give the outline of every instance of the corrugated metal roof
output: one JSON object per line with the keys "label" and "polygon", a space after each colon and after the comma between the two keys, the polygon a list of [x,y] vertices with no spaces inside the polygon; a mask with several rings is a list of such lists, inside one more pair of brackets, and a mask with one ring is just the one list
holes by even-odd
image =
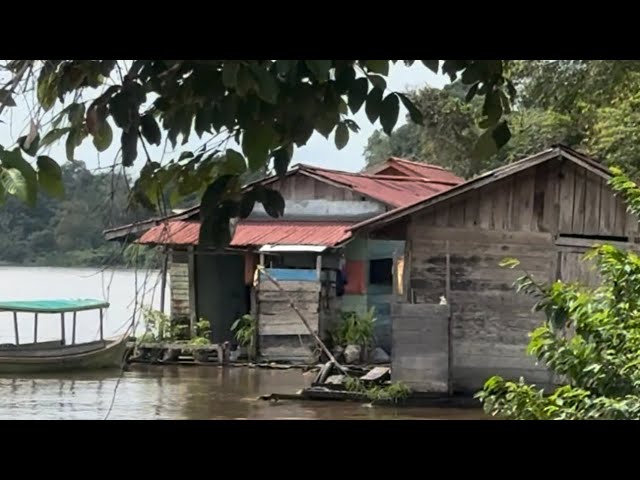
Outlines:
{"label": "corrugated metal roof", "polygon": [[463,182],[463,178],[459,177],[448,170],[440,166],[419,162],[411,161],[406,159],[395,157],[391,157],[386,161],[369,169],[363,173],[374,175],[384,174],[384,171],[390,168],[402,173],[407,176],[411,176],[420,177],[424,179],[432,181],[457,184]]}
{"label": "corrugated metal roof", "polygon": [[430,197],[464,182],[456,176],[454,180],[441,181],[430,180],[420,177],[408,177],[388,175],[370,175],[349,173],[316,168],[305,165],[301,167],[302,171],[314,176],[340,184],[364,195],[395,207],[405,206]]}
{"label": "corrugated metal roof", "polygon": [[[341,244],[350,238],[351,234],[347,229],[354,224],[350,222],[320,222],[298,221],[244,221],[238,223],[230,247],[242,247],[268,245],[320,245],[331,247]],[[197,245],[201,223],[194,221],[174,220],[154,227],[149,230],[139,239],[137,243],[148,244]]]}

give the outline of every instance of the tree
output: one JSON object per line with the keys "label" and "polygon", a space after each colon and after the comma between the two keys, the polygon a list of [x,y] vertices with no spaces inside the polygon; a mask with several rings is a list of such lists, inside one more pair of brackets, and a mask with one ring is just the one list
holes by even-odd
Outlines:
{"label": "tree", "polygon": [[[478,395],[488,413],[514,419],[640,419],[640,361],[637,354],[640,349],[640,256],[631,251],[625,251],[606,244],[594,248],[587,256],[587,260],[595,260],[601,281],[597,288],[590,288],[579,284],[557,281],[550,285],[538,285],[526,272],[518,281],[518,289],[537,298],[536,310],[545,312],[546,322],[532,333],[528,351],[561,378],[565,378],[565,384],[549,395],[522,380],[518,382],[506,381],[500,377],[491,377]],[[617,193],[624,195],[633,214],[640,214],[640,188],[617,169],[611,184]],[[513,267],[517,266],[517,261],[508,261],[504,264]]]}
{"label": "tree", "polygon": [[[277,174],[284,174],[295,148],[305,144],[315,130],[328,138],[332,134],[337,147],[342,148],[359,126],[347,116],[364,108],[370,122],[379,121],[387,135],[395,128],[402,103],[415,123],[422,123],[421,113],[403,93],[387,91],[385,78],[389,71],[390,60],[136,60],[129,62],[101,60],[19,60],[6,63],[10,78],[0,92],[0,111],[16,104],[16,96],[32,88],[36,89],[39,106],[46,115],[34,119],[29,133],[18,140],[18,148],[0,149],[2,191],[20,197],[31,205],[35,203],[39,189],[59,198],[63,192],[59,162],[39,153],[40,148],[64,138],[68,160],[73,162],[76,147],[90,137],[98,151],[104,151],[116,137],[120,141],[122,166],[129,167],[141,156],[145,162],[131,197],[138,203],[157,208],[195,193],[202,195],[203,227],[200,234],[203,242],[226,243],[229,239],[228,219],[249,215],[256,201],[262,203],[272,216],[281,216],[285,202],[277,192],[259,187],[242,195],[239,177],[247,171],[259,171],[271,161]],[[502,117],[516,91],[503,73],[504,62],[497,60],[421,60],[425,66],[435,72],[443,72],[453,80],[459,77],[468,88],[468,97],[483,96],[483,134],[478,154],[494,151],[509,141],[509,127]],[[175,146],[180,141],[185,144],[193,133],[206,140],[196,152],[185,151],[165,166],[148,156],[147,145],[160,145],[164,136]],[[241,146],[240,151],[227,146],[232,138]],[[36,162],[35,170],[25,156]],[[39,126],[51,124],[46,132]]]}
{"label": "tree", "polygon": [[488,157],[473,155],[483,132],[477,123],[484,105],[478,99],[467,102],[464,96],[464,86],[457,81],[442,89],[428,87],[408,94],[425,118],[423,125],[408,123],[402,126],[389,136],[378,130],[373,133],[365,150],[365,157],[368,164],[380,162],[393,155],[443,166],[466,178],[472,177],[487,170],[497,167],[548,147],[556,143],[563,143],[574,146],[582,139],[578,128],[569,115],[533,108],[521,108],[509,114],[511,139],[501,150]]}

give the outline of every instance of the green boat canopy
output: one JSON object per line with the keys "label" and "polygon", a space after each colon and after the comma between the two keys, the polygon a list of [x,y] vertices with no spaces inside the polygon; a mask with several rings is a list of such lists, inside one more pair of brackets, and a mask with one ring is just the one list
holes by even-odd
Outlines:
{"label": "green boat canopy", "polygon": [[60,313],[109,308],[109,303],[104,301],[92,299],[59,299],[57,300],[41,300],[0,302],[0,311],[39,313]]}

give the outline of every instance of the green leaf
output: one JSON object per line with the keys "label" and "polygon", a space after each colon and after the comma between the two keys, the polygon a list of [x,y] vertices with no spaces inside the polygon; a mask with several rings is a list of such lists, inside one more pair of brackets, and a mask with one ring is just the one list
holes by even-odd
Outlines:
{"label": "green leaf", "polygon": [[332,60],[305,60],[305,64],[309,70],[318,81],[323,82],[327,81],[329,77],[329,72],[331,68],[332,64]]}
{"label": "green leaf", "polygon": [[483,106],[483,115],[487,117],[489,121],[492,125],[497,123],[501,116],[503,111],[501,103],[501,99],[499,93],[495,90],[487,92]]}
{"label": "green leaf", "polygon": [[73,103],[69,106],[68,115],[68,119],[70,123],[74,126],[79,126],[83,122],[85,115],[85,108],[84,104]]}
{"label": "green leaf", "polygon": [[345,124],[352,132],[357,133],[360,131],[360,128],[358,124],[354,121],[350,119],[345,119],[344,122]]}
{"label": "green leaf", "polygon": [[239,208],[239,216],[241,219],[245,219],[249,217],[254,209],[256,199],[253,191],[252,190],[245,193],[242,197],[240,201]]}
{"label": "green leaf", "polygon": [[347,145],[349,138],[349,130],[345,123],[341,123],[336,127],[335,138],[335,144],[338,150],[343,149]]}
{"label": "green leaf", "polygon": [[47,111],[51,109],[55,103],[57,96],[58,81],[54,71],[52,71],[38,79],[37,94],[38,101],[45,111]]}
{"label": "green leaf", "polygon": [[27,183],[21,172],[15,168],[0,168],[0,183],[6,193],[17,197],[22,201],[26,203],[28,199],[28,192]]}
{"label": "green leaf", "polygon": [[242,137],[242,150],[248,161],[249,167],[252,172],[257,171],[266,165],[268,158],[268,154],[275,135],[271,128],[263,124],[255,124],[246,129]]}
{"label": "green leaf", "polygon": [[482,71],[480,70],[480,66],[476,63],[470,63],[467,67],[463,72],[461,78],[462,83],[466,85],[471,85],[476,83],[479,81],[483,80],[482,75]]}
{"label": "green leaf", "polygon": [[276,68],[278,75],[284,77],[288,75],[294,68],[297,64],[297,60],[276,60]]}
{"label": "green leaf", "polygon": [[236,93],[241,97],[245,97],[250,90],[255,88],[255,82],[248,68],[243,65],[240,65],[238,73],[236,87]]}
{"label": "green leaf", "polygon": [[233,61],[225,61],[222,71],[222,79],[223,85],[227,88],[231,89],[236,87],[237,83],[239,68],[239,64]]}
{"label": "green leaf", "polygon": [[465,97],[465,100],[467,103],[471,101],[476,95],[479,87],[479,83],[474,83],[469,89]]}
{"label": "green leaf", "polygon": [[281,218],[284,214],[285,206],[285,202],[282,196],[278,191],[270,189],[265,189],[264,192],[262,202],[263,205],[267,214],[273,218]]}
{"label": "green leaf", "polygon": [[242,154],[232,149],[227,149],[225,153],[225,159],[223,162],[220,173],[224,175],[225,174],[242,175],[247,169],[247,162]]}
{"label": "green leaf", "polygon": [[10,151],[0,149],[0,159],[3,168],[13,168],[18,170],[22,175],[26,181],[27,193],[25,197],[27,205],[34,206],[37,200],[38,181],[36,172],[31,164],[24,159],[19,148]]}
{"label": "green leaf", "polygon": [[390,135],[397,122],[399,114],[399,101],[398,97],[394,92],[385,97],[381,105],[380,112],[380,122],[384,132],[388,135]]}
{"label": "green leaf", "polygon": [[338,112],[332,111],[328,111],[319,116],[316,120],[315,126],[318,132],[326,138],[328,137],[338,123],[340,119]]}
{"label": "green leaf", "polygon": [[141,132],[144,138],[151,144],[160,145],[161,141],[161,132],[157,122],[154,117],[150,114],[146,114],[141,117]]}
{"label": "green leaf", "polygon": [[113,134],[112,129],[108,122],[106,121],[100,123],[100,125],[97,130],[93,136],[93,143],[96,148],[100,153],[108,149],[111,144],[113,140]]}
{"label": "green leaf", "polygon": [[59,129],[54,129],[49,131],[43,138],[40,143],[40,146],[43,147],[51,144],[55,142],[71,130],[70,128],[61,128]]}
{"label": "green leaf", "polygon": [[76,147],[80,145],[86,136],[86,132],[83,130],[74,129],[72,128],[69,132],[65,143],[65,147],[67,158],[70,162],[75,160],[74,155]]}
{"label": "green leaf", "polygon": [[16,103],[10,91],[5,89],[0,89],[0,104],[2,104],[8,107],[12,107],[16,106]]}
{"label": "green leaf", "polygon": [[367,96],[368,88],[368,82],[367,78],[363,77],[355,80],[352,83],[348,93],[348,105],[352,113],[356,113],[359,111]]}
{"label": "green leaf", "polygon": [[406,95],[401,93],[396,93],[402,102],[404,106],[408,111],[410,118],[412,122],[419,125],[423,125],[424,119],[422,112],[418,109],[412,101]]}
{"label": "green leaf", "polygon": [[422,63],[430,70],[436,74],[438,74],[439,66],[439,60],[421,60]]}
{"label": "green leaf", "polygon": [[485,159],[489,158],[497,152],[496,143],[492,136],[493,130],[486,130],[479,138],[476,143],[473,150],[472,155],[475,159]]}
{"label": "green leaf", "polygon": [[39,134],[36,133],[35,137],[31,141],[28,145],[26,144],[28,136],[21,136],[18,140],[18,144],[22,150],[30,156],[35,156],[40,146],[40,139]]}
{"label": "green leaf", "polygon": [[55,198],[62,198],[64,195],[64,187],[61,168],[53,159],[47,156],[37,156],[38,178],[38,182],[41,188],[49,195]]}
{"label": "green leaf", "polygon": [[492,138],[494,139],[497,149],[501,148],[508,143],[511,137],[511,133],[506,121],[501,121],[495,128],[492,133]]}
{"label": "green leaf", "polygon": [[125,168],[131,166],[137,157],[138,132],[134,129],[127,131],[123,129],[121,137],[122,157],[122,163]]}
{"label": "green leaf", "polygon": [[284,148],[279,148],[273,152],[274,166],[276,173],[280,178],[286,175],[291,158],[291,155],[288,149]]}
{"label": "green leaf", "polygon": [[254,70],[254,74],[257,80],[258,88],[257,92],[259,97],[267,103],[275,104],[277,101],[279,89],[276,79],[270,72],[263,68],[258,67]]}
{"label": "green leaf", "polygon": [[388,77],[389,69],[389,60],[366,60],[365,65],[369,71],[383,75]]}
{"label": "green leaf", "polygon": [[386,89],[387,85],[386,80],[382,77],[378,75],[368,75],[368,78],[372,85],[383,91]]}
{"label": "green leaf", "polygon": [[194,127],[197,135],[200,139],[205,132],[211,133],[212,111],[209,107],[204,109],[199,109],[196,114],[195,119],[195,123]]}
{"label": "green leaf", "polygon": [[382,96],[383,92],[379,88],[375,87],[368,94],[366,99],[365,112],[370,122],[373,123],[377,120],[380,114],[381,105],[382,101]]}
{"label": "green leaf", "polygon": [[128,96],[125,91],[120,91],[109,100],[109,109],[116,125],[118,127],[124,130],[128,130],[131,125],[131,119],[130,115],[131,105]]}

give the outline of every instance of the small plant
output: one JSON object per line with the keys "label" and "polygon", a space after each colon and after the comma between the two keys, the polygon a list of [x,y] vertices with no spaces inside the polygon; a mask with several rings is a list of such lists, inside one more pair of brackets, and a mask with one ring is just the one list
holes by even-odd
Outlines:
{"label": "small plant", "polygon": [[251,357],[254,355],[255,343],[255,339],[257,331],[257,323],[254,317],[248,313],[239,318],[232,324],[231,329],[234,333],[236,339],[240,345],[246,347],[249,356]]}
{"label": "small plant", "polygon": [[375,307],[371,307],[365,315],[359,315],[355,312],[344,312],[342,316],[342,322],[331,334],[334,344],[344,346],[351,345],[355,345],[363,347],[368,347],[373,343],[374,335],[374,329],[376,320],[375,313]]}
{"label": "small plant", "polygon": [[211,331],[210,322],[205,319],[200,319],[195,325],[194,335],[189,341],[189,345],[207,345],[211,344]]}
{"label": "small plant", "polygon": [[177,341],[181,334],[187,327],[184,325],[179,325],[172,323],[169,316],[160,311],[151,309],[147,309],[143,312],[143,316],[145,327],[145,332],[141,337],[139,342],[144,343],[172,342]]}
{"label": "small plant", "polygon": [[347,377],[345,380],[345,389],[348,391],[361,394],[372,400],[389,400],[396,403],[410,395],[411,389],[402,382],[396,382],[386,385],[376,385],[368,386],[358,378],[352,377]]}

